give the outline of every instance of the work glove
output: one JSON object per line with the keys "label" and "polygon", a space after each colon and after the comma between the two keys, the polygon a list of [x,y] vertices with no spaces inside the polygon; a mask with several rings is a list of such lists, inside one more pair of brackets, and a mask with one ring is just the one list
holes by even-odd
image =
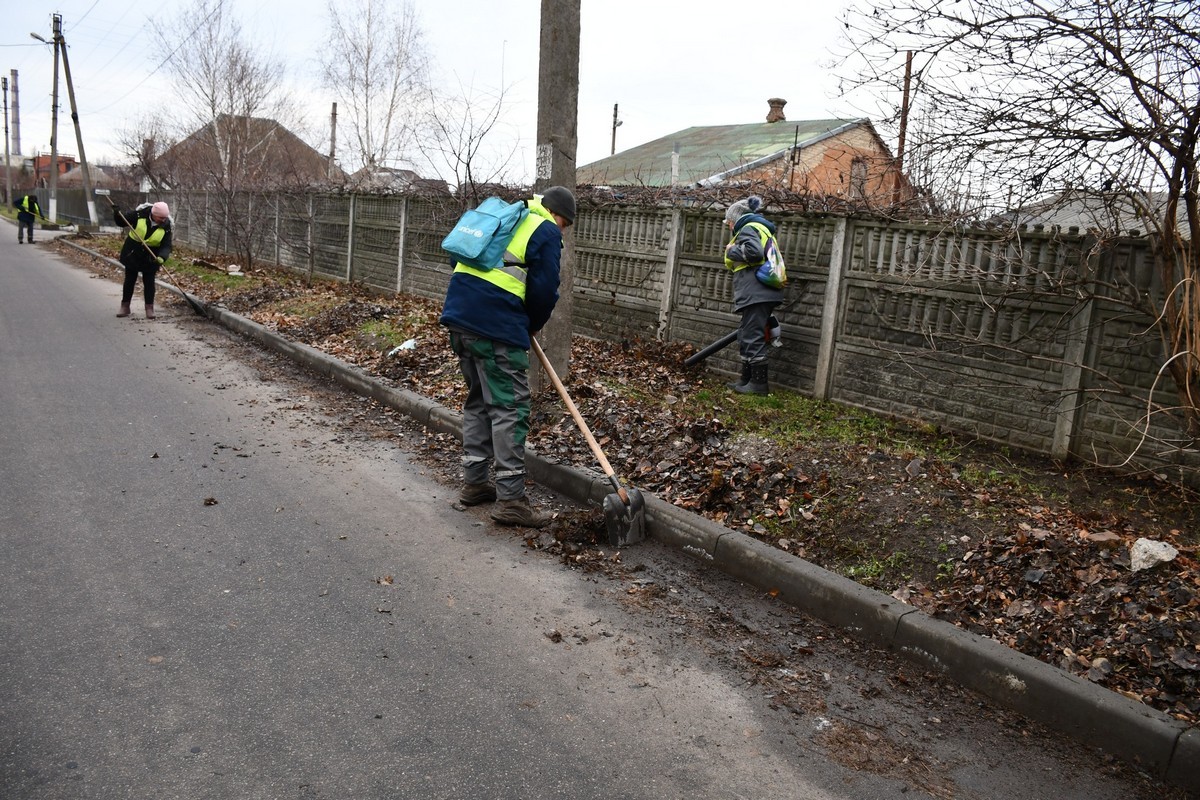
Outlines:
{"label": "work glove", "polygon": [[162,266],[165,262],[164,258],[160,257],[156,257],[156,261],[158,265]]}

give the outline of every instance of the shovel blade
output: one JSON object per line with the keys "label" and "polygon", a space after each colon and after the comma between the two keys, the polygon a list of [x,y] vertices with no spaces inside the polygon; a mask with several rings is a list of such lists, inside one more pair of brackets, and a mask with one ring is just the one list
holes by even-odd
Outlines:
{"label": "shovel blade", "polygon": [[640,542],[645,539],[645,524],[644,499],[636,488],[627,488],[628,504],[624,502],[619,494],[613,493],[605,496],[602,504],[604,509],[609,546],[620,547]]}

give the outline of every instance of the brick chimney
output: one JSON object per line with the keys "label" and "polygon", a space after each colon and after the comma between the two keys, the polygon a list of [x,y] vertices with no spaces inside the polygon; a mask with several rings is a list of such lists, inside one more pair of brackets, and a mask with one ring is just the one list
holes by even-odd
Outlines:
{"label": "brick chimney", "polygon": [[772,98],[768,100],[770,108],[769,112],[766,118],[766,123],[772,123],[786,120],[783,109],[787,102],[786,100],[779,98]]}

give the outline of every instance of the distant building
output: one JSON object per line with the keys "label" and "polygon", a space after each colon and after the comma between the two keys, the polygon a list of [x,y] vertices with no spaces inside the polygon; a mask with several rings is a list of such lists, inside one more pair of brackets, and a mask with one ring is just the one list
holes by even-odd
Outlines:
{"label": "distant building", "polygon": [[[92,188],[126,190],[138,190],[138,182],[127,169],[108,165],[88,164],[88,175]],[[58,180],[58,187],[68,188],[83,187],[82,165],[78,165],[69,171],[61,175]]]}
{"label": "distant building", "polygon": [[388,167],[376,166],[374,167],[364,167],[349,176],[347,180],[348,186],[354,190],[370,192],[401,192],[419,194],[449,194],[449,186],[444,180],[424,178],[412,170]]}
{"label": "distant building", "polygon": [[[1080,232],[1102,235],[1146,235],[1155,231],[1148,229],[1148,222],[1155,217],[1161,218],[1165,211],[1167,197],[1165,192],[1152,192],[1069,188],[1058,194],[1017,209],[1013,209],[992,219],[996,224],[1056,227],[1066,230],[1077,228]],[[1181,202],[1177,211],[1176,223],[1183,240],[1190,240],[1191,232],[1185,205]]]}
{"label": "distant building", "polygon": [[788,122],[783,113],[784,100],[772,97],[766,121],[759,123],[688,128],[582,166],[577,169],[577,184],[594,186],[683,187],[735,187],[739,185],[765,185],[787,191],[875,204],[887,204],[912,198],[912,188],[899,172],[895,160],[870,121],[863,119],[835,119]]}
{"label": "distant building", "polygon": [[[37,153],[26,161],[32,172],[35,187],[44,188],[49,186],[54,158],[52,154]],[[59,177],[77,167],[78,162],[74,156],[58,153],[57,157]]]}
{"label": "distant building", "polygon": [[194,189],[255,190],[290,188],[306,188],[344,182],[344,173],[335,165],[331,166],[329,157],[319,152],[274,120],[244,116],[222,115],[165,150],[155,162],[160,179],[172,188]]}

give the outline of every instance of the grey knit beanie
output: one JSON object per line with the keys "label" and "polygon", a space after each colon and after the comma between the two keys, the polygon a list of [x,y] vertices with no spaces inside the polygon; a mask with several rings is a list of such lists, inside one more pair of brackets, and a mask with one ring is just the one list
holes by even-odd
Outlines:
{"label": "grey knit beanie", "polygon": [[563,186],[551,186],[544,191],[541,197],[541,203],[546,209],[563,217],[570,223],[574,222],[576,214],[576,201],[572,192]]}
{"label": "grey knit beanie", "polygon": [[735,221],[745,214],[757,212],[762,206],[762,200],[757,196],[752,196],[734,203],[727,209],[725,216],[725,221],[730,223]]}

